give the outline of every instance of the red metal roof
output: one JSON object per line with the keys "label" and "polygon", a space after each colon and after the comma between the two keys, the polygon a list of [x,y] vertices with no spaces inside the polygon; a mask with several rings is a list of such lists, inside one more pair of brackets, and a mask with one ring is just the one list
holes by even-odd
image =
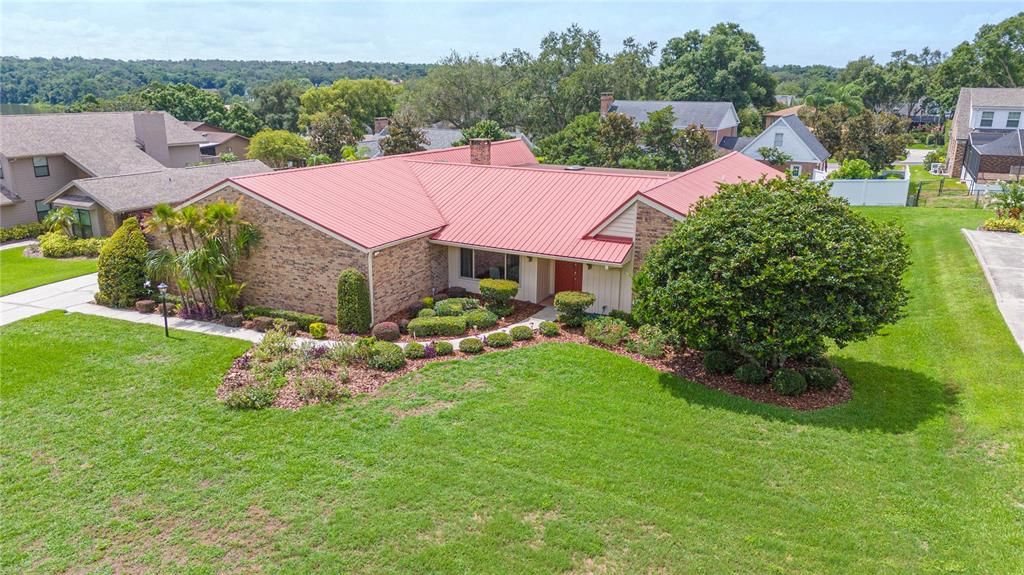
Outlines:
{"label": "red metal roof", "polygon": [[613,264],[624,262],[632,245],[620,238],[590,237],[594,228],[629,202],[641,196],[683,216],[699,197],[714,194],[718,183],[782,174],[737,152],[671,178],[662,173],[617,173],[544,169],[520,165],[536,161],[521,139],[492,144],[492,165],[470,165],[468,147],[463,147],[232,178],[236,185],[367,250],[433,232],[434,241],[524,253]]}

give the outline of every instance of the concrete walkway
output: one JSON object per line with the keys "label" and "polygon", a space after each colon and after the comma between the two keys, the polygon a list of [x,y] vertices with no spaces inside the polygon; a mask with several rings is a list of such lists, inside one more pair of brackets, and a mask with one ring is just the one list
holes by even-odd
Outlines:
{"label": "concrete walkway", "polygon": [[981,266],[991,287],[998,306],[1010,330],[1022,351],[1024,351],[1024,235],[1004,232],[992,232],[962,229]]}
{"label": "concrete walkway", "polygon": [[21,240],[0,244],[0,250],[3,250],[17,248],[24,248],[38,243],[37,239],[27,239],[25,240]]}
{"label": "concrete walkway", "polygon": [[[163,326],[163,316],[154,314],[142,314],[130,309],[115,309],[91,303],[98,289],[97,274],[90,274],[14,293],[0,298],[0,327],[24,318],[54,310],[62,310],[158,326]],[[230,327],[214,323],[168,317],[169,328],[258,342],[262,339],[263,333],[249,329]],[[524,324],[536,330],[542,321],[553,321],[557,314],[555,308],[545,307],[535,315],[523,321],[503,328],[480,334],[449,340],[456,348],[461,340],[470,337],[478,338],[500,331],[507,332],[513,327]],[[320,345],[333,345],[331,341],[297,338],[297,342],[310,341]],[[401,347],[405,348],[406,342],[397,342]]]}
{"label": "concrete walkway", "polygon": [[919,164],[924,164],[925,155],[935,150],[931,149],[907,149],[907,157],[905,159],[895,163],[902,165]]}

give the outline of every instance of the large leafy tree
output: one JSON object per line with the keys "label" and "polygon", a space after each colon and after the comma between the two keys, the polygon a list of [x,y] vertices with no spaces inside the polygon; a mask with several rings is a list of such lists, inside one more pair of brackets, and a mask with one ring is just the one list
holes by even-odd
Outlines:
{"label": "large leafy tree", "polygon": [[902,157],[909,142],[909,120],[889,113],[876,113],[865,111],[846,121],[843,131],[839,150],[835,153],[836,159],[841,161],[848,158],[859,158],[868,162],[874,170],[878,171],[888,166]]}
{"label": "large leafy tree", "polygon": [[729,350],[767,367],[782,367],[789,358],[821,354],[830,340],[840,347],[870,336],[902,317],[908,294],[900,280],[908,265],[908,249],[901,229],[894,224],[875,222],[851,210],[845,200],[829,197],[827,186],[800,179],[775,179],[721,186],[719,194],[700,200],[693,212],[651,250],[634,279],[634,313],[639,319],[677,332],[690,348]]}
{"label": "large leafy tree", "polygon": [[400,86],[382,79],[341,79],[328,86],[311,88],[300,97],[301,106],[298,123],[300,127],[307,127],[319,115],[332,112],[338,112],[349,117],[357,129],[372,126],[375,117],[389,117],[393,115],[396,104],[396,97],[401,90]]}
{"label": "large leafy tree", "polygon": [[659,95],[668,100],[730,101],[739,109],[752,105],[767,107],[773,105],[776,81],[764,66],[764,50],[753,35],[734,23],[721,23],[712,27],[706,35],[697,30],[688,31],[684,36],[670,39],[662,51],[658,88]]}
{"label": "large leafy tree", "polygon": [[674,171],[684,171],[705,163],[717,157],[717,151],[707,131],[700,127],[692,124],[682,129],[674,129],[675,117],[670,106],[650,114],[645,122],[640,125],[641,142],[643,146],[643,153],[623,164],[629,167]]}
{"label": "large leafy tree", "polygon": [[268,165],[275,168],[282,168],[287,167],[289,162],[299,162],[308,157],[310,152],[309,147],[305,139],[298,135],[284,130],[265,130],[257,133],[251,138],[248,150],[248,158],[261,160]]}
{"label": "large leafy tree", "polygon": [[483,120],[470,127],[462,130],[462,137],[458,140],[452,143],[453,146],[460,146],[468,144],[470,139],[482,138],[489,139],[493,141],[500,141],[512,139],[513,135],[503,130],[499,124],[492,120]]}
{"label": "large leafy tree", "polygon": [[546,163],[569,165],[594,166],[600,166],[603,162],[600,144],[596,136],[601,125],[601,117],[598,111],[578,116],[567,126],[562,130],[544,138],[538,142],[539,158]]}
{"label": "large leafy tree", "polygon": [[392,121],[388,129],[388,135],[382,138],[378,142],[383,154],[387,156],[424,151],[428,145],[428,141],[423,131],[415,127],[410,119],[398,117]]}
{"label": "large leafy tree", "polygon": [[404,114],[413,116],[421,123],[445,122],[460,128],[465,128],[485,120],[491,120],[507,126],[512,118],[508,105],[510,100],[509,85],[511,81],[508,71],[493,59],[483,59],[454,53],[432,66],[424,78],[409,81],[407,89],[399,96],[400,107]]}
{"label": "large leafy tree", "polygon": [[298,131],[298,120],[301,95],[311,86],[308,80],[281,80],[272,83],[258,86],[252,90],[253,101],[252,108],[255,114],[270,128],[276,130]]}
{"label": "large leafy tree", "polygon": [[170,84],[154,83],[139,92],[139,98],[149,109],[166,111],[179,120],[186,121],[201,121],[223,127],[227,112],[223,101],[218,94],[205,91],[189,84]]}
{"label": "large leafy tree", "polygon": [[333,163],[343,160],[343,148],[351,146],[356,146],[362,133],[361,129],[355,129],[349,117],[339,111],[318,114],[310,123],[308,130],[310,148],[314,153],[328,156]]}
{"label": "large leafy tree", "polygon": [[976,34],[973,42],[965,42],[954,48],[948,59],[938,66],[930,88],[933,97],[948,109],[954,108],[960,87],[1024,87],[1024,11],[999,23],[983,25]]}
{"label": "large leafy tree", "polygon": [[224,119],[224,123],[220,126],[229,131],[236,133],[246,137],[250,137],[264,127],[263,123],[249,108],[242,104],[234,104],[228,109]]}

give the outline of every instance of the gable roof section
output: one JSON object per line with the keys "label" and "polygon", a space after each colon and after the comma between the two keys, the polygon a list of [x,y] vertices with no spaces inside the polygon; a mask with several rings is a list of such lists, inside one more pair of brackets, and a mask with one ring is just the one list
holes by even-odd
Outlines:
{"label": "gable roof section", "polygon": [[666,181],[660,185],[644,192],[643,196],[679,214],[687,214],[701,197],[711,196],[718,191],[719,184],[731,184],[743,181],[755,181],[763,177],[773,178],[784,176],[782,172],[754,159],[737,152],[733,152],[692,169]]}
{"label": "gable roof section", "polygon": [[980,154],[988,156],[1024,156],[1024,129],[1019,130],[991,131],[976,131],[970,134],[970,143]]}
{"label": "gable roof section", "polygon": [[958,139],[967,139],[971,128],[970,124],[971,110],[976,107],[1019,107],[1024,108],[1024,88],[979,88],[963,87],[960,91],[958,98],[953,121],[953,127]]}
{"label": "gable roof section", "polygon": [[147,209],[159,203],[179,203],[213,184],[230,177],[269,172],[270,168],[257,159],[181,168],[171,168],[132,174],[80,179],[72,181],[47,199],[47,202],[74,194],[88,196],[112,213],[119,213]]}
{"label": "gable roof section", "polygon": [[[88,173],[97,176],[105,176],[161,169],[163,165],[141,150],[137,142],[132,111],[106,113],[79,113],[8,115],[0,115],[0,153],[9,158],[64,155]],[[199,144],[203,141],[202,137],[168,114],[161,112],[164,116],[165,127],[169,146]]]}
{"label": "gable roof section", "polygon": [[[774,131],[779,126],[786,126],[807,149],[814,161],[823,162],[831,155],[802,122],[797,115],[786,115],[778,118],[761,133],[746,144],[740,151],[754,158],[758,158],[757,149],[749,149],[762,137]],[[808,161],[807,158],[794,157],[793,161]]]}
{"label": "gable roof section", "polygon": [[731,102],[668,101],[645,100],[641,101],[625,100],[614,100],[608,111],[625,114],[639,123],[647,120],[649,114],[667,107],[671,107],[676,119],[674,127],[680,129],[693,125],[703,126],[707,129],[712,130],[738,125],[738,117]]}

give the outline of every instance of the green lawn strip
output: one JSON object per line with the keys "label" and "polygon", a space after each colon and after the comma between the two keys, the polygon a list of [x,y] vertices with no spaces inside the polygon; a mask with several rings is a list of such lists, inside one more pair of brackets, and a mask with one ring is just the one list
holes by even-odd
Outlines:
{"label": "green lawn strip", "polygon": [[96,272],[97,264],[95,259],[68,259],[30,258],[22,255],[24,248],[7,248],[0,251],[0,296],[47,284],[87,274]]}
{"label": "green lawn strip", "polygon": [[7,572],[148,568],[160,572],[459,572],[648,571],[798,573],[925,572],[1015,572],[1022,569],[1022,414],[1024,361],[996,310],[993,298],[958,228],[976,226],[982,214],[970,210],[864,209],[871,217],[900,220],[907,228],[914,262],[907,280],[913,294],[908,317],[881,336],[850,346],[835,355],[854,383],[854,399],[846,405],[807,414],[761,405],[677,379],[602,350],[576,345],[547,344],[429,366],[388,386],[380,397],[294,411],[232,412],[215,403],[213,393],[222,373],[247,343],[187,333],[166,341],[158,328],[78,315],[45,314],[0,328],[3,520],[0,565]]}

